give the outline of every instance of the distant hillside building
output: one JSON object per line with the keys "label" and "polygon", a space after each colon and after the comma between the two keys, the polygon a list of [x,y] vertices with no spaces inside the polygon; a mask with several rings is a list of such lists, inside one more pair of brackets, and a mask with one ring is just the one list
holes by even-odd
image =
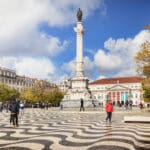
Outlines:
{"label": "distant hillside building", "polygon": [[128,101],[132,100],[133,104],[133,105],[137,105],[143,100],[143,96],[141,91],[142,87],[141,80],[142,82],[142,78],[140,77],[119,77],[117,78],[109,78],[97,80],[93,82],[92,81],[89,85],[90,90],[92,93],[93,98],[99,100],[100,103],[104,103],[108,100],[112,100],[115,104],[121,103],[124,104],[128,99]]}
{"label": "distant hillside building", "polygon": [[18,90],[22,90],[20,89],[27,87],[31,87],[35,85],[36,83],[40,82],[41,84],[45,84],[45,83],[49,86],[47,87],[56,88],[56,85],[48,82],[48,81],[36,79],[37,78],[32,78],[24,76],[17,75],[15,71],[13,70],[1,67],[0,68],[0,83],[6,84],[7,85]]}
{"label": "distant hillside building", "polygon": [[64,79],[62,80],[57,84],[60,90],[64,92],[68,92],[67,91],[71,86],[71,81],[70,83],[71,79]]}

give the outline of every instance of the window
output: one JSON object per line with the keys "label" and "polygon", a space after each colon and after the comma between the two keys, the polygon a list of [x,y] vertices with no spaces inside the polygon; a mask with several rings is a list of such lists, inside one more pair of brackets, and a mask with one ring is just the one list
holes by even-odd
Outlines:
{"label": "window", "polygon": [[135,98],[138,98],[138,94],[135,94]]}

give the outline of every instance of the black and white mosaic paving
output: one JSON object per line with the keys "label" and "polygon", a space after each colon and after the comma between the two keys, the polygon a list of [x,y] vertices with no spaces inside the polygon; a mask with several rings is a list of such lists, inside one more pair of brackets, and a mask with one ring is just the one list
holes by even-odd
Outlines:
{"label": "black and white mosaic paving", "polygon": [[9,113],[4,112],[0,113],[0,150],[150,150],[150,124],[136,123],[125,123],[121,120],[123,120],[124,113],[113,113],[113,118],[112,123],[106,123],[105,118],[105,112],[88,112],[66,111],[47,110],[33,109],[27,109],[23,115],[19,115],[19,127],[13,129],[9,123]]}

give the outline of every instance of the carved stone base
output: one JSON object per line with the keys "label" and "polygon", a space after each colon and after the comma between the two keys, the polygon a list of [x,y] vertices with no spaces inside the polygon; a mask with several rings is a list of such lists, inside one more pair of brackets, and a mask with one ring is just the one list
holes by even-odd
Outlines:
{"label": "carved stone base", "polygon": [[83,89],[87,89],[88,87],[88,81],[89,81],[87,77],[81,76],[79,77],[75,77],[71,79],[71,88],[74,89],[79,89],[77,90]]}
{"label": "carved stone base", "polygon": [[[84,107],[93,107],[93,102],[92,98],[91,93],[88,88],[88,78],[84,77],[85,76],[81,76],[79,77],[75,77],[71,79],[71,88],[69,89],[68,90],[63,99],[61,103],[63,106],[64,107],[80,107],[80,103],[81,97],[84,101]],[[95,102],[95,105],[98,105],[98,102]]]}
{"label": "carved stone base", "polygon": [[[76,99],[72,100],[63,100],[61,103],[61,104],[65,109],[65,107],[68,108],[72,108],[70,107],[75,108],[80,108],[81,102],[80,104],[80,99]],[[84,98],[84,105],[85,109],[87,107],[93,107],[94,105],[97,106],[99,105],[98,101],[93,100],[95,101],[91,100],[85,100]]]}

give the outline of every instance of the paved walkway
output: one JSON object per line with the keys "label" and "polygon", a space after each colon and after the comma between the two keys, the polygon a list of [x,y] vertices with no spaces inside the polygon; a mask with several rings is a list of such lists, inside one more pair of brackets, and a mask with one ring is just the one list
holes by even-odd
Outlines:
{"label": "paved walkway", "polygon": [[3,150],[58,150],[150,150],[150,124],[138,123],[124,123],[123,120],[124,115],[128,115],[130,116],[138,114],[139,115],[146,116],[150,115],[148,113],[137,111],[117,111],[113,113],[113,118],[112,123],[105,122],[105,113],[102,111],[89,111],[81,112],[73,110],[67,110],[61,111],[57,109],[42,110],[40,109],[27,109],[23,115],[19,117],[20,119],[20,126],[16,128],[12,128],[9,123],[9,113],[0,113],[0,149]]}

